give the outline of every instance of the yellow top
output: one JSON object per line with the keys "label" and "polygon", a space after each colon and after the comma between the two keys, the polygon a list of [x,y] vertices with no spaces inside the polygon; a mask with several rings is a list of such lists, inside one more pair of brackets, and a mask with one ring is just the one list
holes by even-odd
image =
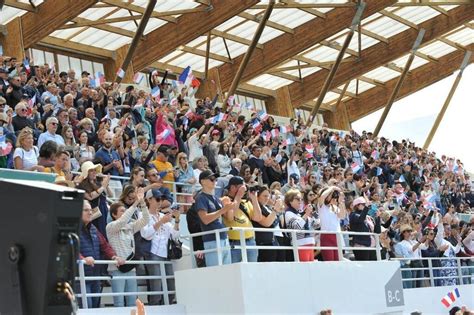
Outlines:
{"label": "yellow top", "polygon": [[[253,227],[251,221],[249,217],[253,217],[253,211],[254,211],[251,201],[242,200],[237,211],[234,211],[234,216],[232,221],[228,220],[225,216],[223,222],[226,227]],[[228,232],[228,236],[230,240],[240,240],[240,230],[232,230]],[[247,239],[254,237],[254,231],[244,231],[244,238]],[[247,211],[248,216],[240,209],[244,206]]]}
{"label": "yellow top", "polygon": [[[167,175],[162,178],[163,180],[164,181],[170,182],[174,182],[174,178],[173,167],[171,163],[167,161],[166,162],[162,162],[158,160],[155,160],[151,162],[155,167],[159,174],[160,173],[166,171],[168,171]],[[170,192],[174,192],[173,190],[173,186],[172,184],[164,183],[163,187],[169,188]]]}
{"label": "yellow top", "polygon": [[53,167],[45,167],[43,172],[48,173],[56,173],[58,178],[59,177],[62,176],[62,177],[66,177],[64,171],[60,169],[58,170]]}

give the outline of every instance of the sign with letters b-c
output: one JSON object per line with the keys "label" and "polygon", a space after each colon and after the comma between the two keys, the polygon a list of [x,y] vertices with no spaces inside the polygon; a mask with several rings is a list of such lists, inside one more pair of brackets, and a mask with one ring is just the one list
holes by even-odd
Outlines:
{"label": "sign with letters b-c", "polygon": [[402,283],[401,270],[397,268],[397,270],[386,284],[385,287],[385,294],[387,308],[388,307],[404,306],[404,299]]}

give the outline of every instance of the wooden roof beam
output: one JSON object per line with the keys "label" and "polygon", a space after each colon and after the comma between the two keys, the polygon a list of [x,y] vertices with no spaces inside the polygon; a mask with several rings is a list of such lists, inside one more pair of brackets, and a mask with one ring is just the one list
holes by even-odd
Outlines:
{"label": "wooden roof beam", "polygon": [[73,23],[63,25],[63,26],[58,29],[66,29],[82,27],[88,27],[92,26],[98,28],[95,26],[100,25],[102,25],[121,22],[126,22],[141,19],[143,15],[139,14],[141,15],[137,15],[121,17],[95,20],[90,20],[82,18],[76,18],[72,20]]}
{"label": "wooden roof beam", "polygon": [[[181,51],[197,55],[202,57],[206,57],[206,51],[205,51],[195,48],[187,46],[180,46],[176,49]],[[210,58],[216,60],[228,63],[233,63],[232,59],[230,59],[224,56],[210,52],[209,55]]]}
{"label": "wooden roof beam", "polygon": [[[64,0],[60,1],[46,1],[37,6],[34,12],[29,12],[19,17],[21,24],[21,30],[23,41],[23,48],[25,49],[30,47],[56,30],[66,23],[74,18],[95,4],[98,0],[83,0],[79,1],[71,0]],[[6,4],[14,2],[15,1],[11,0],[6,2]],[[32,7],[24,3],[22,4]]]}
{"label": "wooden roof beam", "polygon": [[[223,32],[215,29],[211,30],[211,35],[217,36],[220,37],[242,44],[249,46],[251,42],[251,40],[231,34],[227,32],[224,32]],[[263,45],[261,44],[257,44],[256,48],[262,49],[263,47]]]}
{"label": "wooden roof beam", "polygon": [[[295,28],[293,34],[285,33],[263,44],[263,49],[254,51],[241,80],[248,81],[281,64],[313,46],[317,43],[334,35],[350,26],[355,13],[355,7],[347,7],[329,11],[326,19],[313,19]],[[222,90],[225,91],[229,88],[232,80],[243,57],[234,58],[234,65],[225,64],[218,67]],[[378,12],[378,11],[391,5],[397,0],[367,0],[367,6],[363,16],[364,18]],[[308,64],[316,64],[315,60],[311,60]],[[300,61],[306,62],[301,59]]]}
{"label": "wooden roof beam", "polygon": [[[268,26],[286,33],[294,34],[294,30],[291,28],[287,27],[283,25],[269,20],[266,24]],[[260,16],[253,15],[246,12],[242,12],[238,14],[238,16],[254,22],[259,23],[261,18]],[[266,4],[265,7],[267,6]]]}
{"label": "wooden roof beam", "polygon": [[94,47],[92,46],[82,44],[72,41],[65,40],[55,37],[49,36],[44,38],[37,43],[40,45],[45,45],[49,47],[57,47],[61,49],[69,50],[78,53],[91,54],[102,57],[115,59],[115,55],[113,51],[108,50]]}
{"label": "wooden roof beam", "polygon": [[[142,14],[145,12],[145,8],[144,8],[140,6],[118,0],[100,0],[101,2],[120,8]],[[176,18],[161,14],[161,13],[155,11],[151,14],[153,18],[157,18],[168,22],[174,23],[178,22]]]}
{"label": "wooden roof beam", "polygon": [[[341,64],[333,82],[332,87],[336,87],[341,85],[350,80],[354,79],[378,67],[386,65],[409,52],[419,31],[410,28],[390,38],[389,44],[381,43],[376,44],[362,51],[360,59],[352,62],[348,62]],[[420,24],[420,27],[426,29],[426,34],[423,39],[423,43],[427,43],[462,25],[474,18],[474,11],[472,7],[468,6],[459,6],[449,11],[449,16],[441,15],[436,16]],[[310,99],[316,98],[319,94],[327,74],[327,70],[323,69],[304,78],[303,82],[297,82],[293,83],[288,86],[292,104],[296,107]]]}
{"label": "wooden roof beam", "polygon": [[36,8],[30,4],[25,3],[16,1],[14,0],[6,0],[4,4],[4,5],[18,9],[27,11],[32,12],[36,12]]}
{"label": "wooden roof beam", "polygon": [[416,30],[419,30],[419,26],[418,25],[403,18],[399,16],[392,12],[385,10],[381,10],[380,13],[385,16],[390,18],[400,23],[412,28]]}
{"label": "wooden roof beam", "polygon": [[[436,63],[429,63],[415,69],[407,77],[397,96],[397,101],[449,76],[459,69],[459,66],[464,57],[464,51],[458,50],[447,55],[440,57],[440,62]],[[398,79],[398,76],[386,82],[386,87],[375,87],[364,92],[359,95],[358,99],[349,99],[344,102],[348,112],[350,122],[353,122],[366,116],[385,106]],[[474,63],[474,55],[472,55],[469,63]],[[474,43],[469,46],[470,51],[474,49]]]}
{"label": "wooden roof beam", "polygon": [[175,50],[179,46],[185,44],[210,31],[237,14],[249,8],[253,5],[259,2],[259,0],[242,0],[238,1],[232,0],[213,0],[211,3],[213,10],[187,14],[179,16],[176,24],[166,24],[147,34],[146,39],[140,42],[132,62],[134,67],[137,71],[164,57]]}
{"label": "wooden roof beam", "polygon": [[[325,19],[327,16],[326,14],[320,11],[316,10],[312,8],[298,8],[301,10],[305,12],[315,16],[321,18]],[[286,5],[299,4],[293,0],[282,0],[279,2],[286,4]]]}
{"label": "wooden roof beam", "polygon": [[[340,3],[303,3],[293,2],[295,1],[290,2],[284,1],[286,2],[280,3],[275,5],[275,9],[294,8],[298,9],[309,8],[340,8],[355,7],[356,4],[354,2]],[[264,4],[258,4],[254,6],[253,5],[252,9],[263,9],[267,6]]]}
{"label": "wooden roof beam", "polygon": [[[95,21],[90,20],[78,17],[77,17],[72,20],[77,23],[75,24],[82,25],[77,27],[91,27],[105,31],[116,34],[124,36],[133,38],[133,37],[135,33],[134,31],[130,31],[122,28],[110,25],[104,24],[94,23]],[[70,24],[65,25],[69,27]],[[92,25],[87,25],[90,23]]]}

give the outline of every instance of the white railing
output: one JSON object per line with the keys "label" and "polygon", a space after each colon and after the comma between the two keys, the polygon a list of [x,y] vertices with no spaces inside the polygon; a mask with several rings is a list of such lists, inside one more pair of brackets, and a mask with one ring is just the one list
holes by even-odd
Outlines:
{"label": "white railing", "polygon": [[[190,206],[193,204],[189,203],[178,202],[177,197],[178,196],[184,196],[191,197],[194,195],[191,193],[181,193],[177,192],[177,187],[180,186],[186,186],[194,188],[197,186],[195,184],[191,184],[178,182],[172,181],[174,182],[168,181],[163,181],[163,184],[168,184],[172,185],[172,189],[171,194],[173,198],[173,203],[174,203],[180,206]],[[123,176],[111,175],[110,178],[114,180],[118,180],[122,182],[126,182],[130,180],[130,178],[128,177]],[[116,201],[119,199],[117,198],[107,198],[112,201]],[[72,172],[70,173],[77,174],[82,174],[79,172]],[[147,185],[149,183],[147,179],[146,181]]]}
{"label": "white railing", "polygon": [[[107,297],[122,296],[157,295],[162,295],[165,306],[166,305],[170,304],[169,297],[170,294],[175,294],[175,291],[168,290],[168,285],[167,280],[172,279],[174,282],[174,275],[166,275],[166,270],[165,265],[173,263],[170,261],[152,261],[136,260],[126,261],[125,264],[144,265],[160,265],[160,276],[153,275],[145,276],[85,276],[85,272],[84,268],[85,262],[84,260],[78,260],[79,276],[74,279],[79,282],[80,288],[80,292],[75,295],[81,299],[83,308],[87,309],[89,307],[87,299],[89,297]],[[138,280],[161,280],[162,291],[148,291],[128,292],[100,293],[87,293],[86,286],[87,281],[95,281],[109,280],[113,281],[114,279],[117,280],[133,279]],[[116,261],[102,260],[95,260],[93,265],[103,265],[116,264]]]}
{"label": "white railing", "polygon": [[[402,276],[404,271],[423,271],[423,277],[409,277],[411,278],[402,277],[402,281],[404,284],[415,283],[418,281],[429,281],[430,287],[439,286],[438,281],[436,280],[449,279],[455,280],[457,285],[466,284],[470,284],[474,282],[474,257],[424,257],[420,258],[412,259],[402,258],[391,258],[391,260],[401,261],[400,262],[402,266]],[[402,265],[408,260],[426,261],[428,266],[426,267],[406,267]],[[443,266],[437,267],[433,266],[433,261],[434,261],[441,265],[443,261],[455,261],[455,267]],[[439,276],[437,271],[441,270],[455,270],[456,275],[444,276]],[[428,273],[428,278],[426,275],[426,270]]]}
{"label": "white railing", "polygon": [[[248,262],[246,249],[255,249],[292,250],[294,255],[295,262],[299,262],[298,250],[306,250],[310,249],[317,250],[337,250],[338,254],[339,260],[343,260],[344,251],[360,250],[361,251],[376,251],[376,260],[382,260],[379,234],[364,232],[347,232],[343,231],[337,232],[332,231],[310,230],[283,229],[267,228],[254,228],[232,227],[225,228],[182,236],[185,239],[189,239],[189,243],[193,267],[196,267],[195,255],[199,253],[209,253],[216,252],[218,257],[218,264],[222,265],[222,250],[240,249],[242,256],[242,262]],[[292,246],[266,246],[258,245],[252,246],[246,245],[244,231],[269,232],[278,232],[290,234],[292,240],[297,240],[297,234],[310,234],[314,236],[324,234],[336,234],[337,246],[298,246],[296,242],[292,242]],[[351,235],[372,236],[375,238],[375,247],[353,247],[342,244],[347,240],[342,237]],[[216,240],[216,249],[200,250],[194,251],[192,239],[196,237],[200,237],[213,234]],[[230,231],[238,231],[239,235],[240,245],[234,245],[223,247],[220,244],[221,237],[220,236],[221,232],[227,232]]]}

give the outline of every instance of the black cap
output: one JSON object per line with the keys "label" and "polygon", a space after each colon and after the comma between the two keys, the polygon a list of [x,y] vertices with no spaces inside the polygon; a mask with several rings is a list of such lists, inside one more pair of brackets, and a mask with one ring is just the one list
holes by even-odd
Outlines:
{"label": "black cap", "polygon": [[168,148],[169,150],[168,146],[164,145],[161,145],[158,149],[157,151],[160,153],[167,155],[168,153]]}
{"label": "black cap", "polygon": [[299,177],[296,173],[292,173],[290,176],[290,179],[291,177],[294,181],[298,182],[300,178]]}
{"label": "black cap", "polygon": [[152,190],[148,190],[145,197],[146,197],[146,199],[152,198],[152,197],[156,199],[162,199],[162,195],[163,196],[160,190],[158,189],[150,189]]}
{"label": "black cap", "polygon": [[231,178],[230,179],[226,188],[228,189],[233,185],[243,185],[244,183],[244,179],[242,177],[238,176],[234,176]]}
{"label": "black cap", "polygon": [[205,179],[208,179],[212,177],[217,177],[217,175],[210,170],[204,170],[206,171],[202,171],[199,176],[199,182],[200,182]]}

